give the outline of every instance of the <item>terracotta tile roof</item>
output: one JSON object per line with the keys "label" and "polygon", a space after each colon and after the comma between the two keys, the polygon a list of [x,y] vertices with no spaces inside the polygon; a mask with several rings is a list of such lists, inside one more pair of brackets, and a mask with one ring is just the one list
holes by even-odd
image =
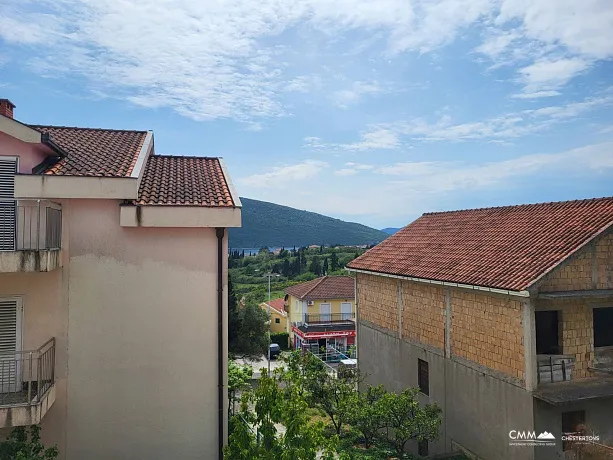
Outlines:
{"label": "terracotta tile roof", "polygon": [[228,185],[218,158],[153,155],[148,158],[139,190],[139,198],[136,204],[147,205],[174,205],[221,207],[233,207],[234,203]]}
{"label": "terracotta tile roof", "polygon": [[64,175],[118,177],[130,176],[136,162],[147,133],[146,131],[139,131],[83,128],[54,126],[28,125],[32,128],[49,135],[52,141],[62,149],[68,155],[55,164],[47,168],[42,174],[57,175]]}
{"label": "terracotta tile roof", "polygon": [[596,199],[467,210],[426,214],[348,264],[348,268],[434,280],[519,291],[527,288],[540,277],[551,270],[571,254],[603,231],[613,226],[613,198]]}
{"label": "terracotta tile roof", "polygon": [[[285,307],[284,309],[285,302],[283,298],[279,298],[275,299],[271,299],[270,304],[271,309],[275,310],[279,313],[285,316],[287,314],[285,311]],[[268,306],[269,302],[266,302],[264,304]]]}
{"label": "terracotta tile roof", "polygon": [[354,278],[347,276],[324,276],[307,282],[288,287],[285,291],[288,294],[303,300],[330,299],[353,299],[355,294],[354,283]]}

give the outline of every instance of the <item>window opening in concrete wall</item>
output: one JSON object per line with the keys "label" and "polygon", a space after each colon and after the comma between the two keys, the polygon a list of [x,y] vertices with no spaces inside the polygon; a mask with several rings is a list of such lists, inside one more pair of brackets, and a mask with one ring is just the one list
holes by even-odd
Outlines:
{"label": "window opening in concrete wall", "polygon": [[[585,429],[585,411],[581,410],[580,411],[562,412],[562,432],[567,434],[570,433],[581,434]],[[567,441],[563,441],[563,451],[568,450],[572,442]]]}
{"label": "window opening in concrete wall", "polygon": [[545,311],[535,311],[536,335],[536,350],[537,354],[561,354],[559,339],[559,311],[555,310],[547,310]]}
{"label": "window opening in concrete wall", "polygon": [[429,379],[428,362],[420,359],[418,359],[418,385],[421,393],[426,394],[424,395],[429,395]]}
{"label": "window opening in concrete wall", "polygon": [[594,347],[608,347],[613,346],[613,307],[605,307],[603,308],[594,308],[593,313]]}
{"label": "window opening in concrete wall", "polygon": [[418,455],[423,456],[428,456],[428,442],[427,440],[423,440],[418,442]]}

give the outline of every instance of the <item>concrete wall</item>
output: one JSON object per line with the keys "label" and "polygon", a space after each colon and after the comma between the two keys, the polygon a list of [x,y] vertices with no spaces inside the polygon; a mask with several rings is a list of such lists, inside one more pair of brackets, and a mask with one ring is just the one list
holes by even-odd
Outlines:
{"label": "concrete wall", "polygon": [[562,413],[571,411],[584,410],[586,417],[586,430],[588,434],[600,435],[600,443],[611,446],[613,443],[613,423],[611,423],[613,411],[613,398],[605,398],[607,399],[589,400],[566,404],[558,406],[553,406],[536,399],[534,401],[534,429],[538,434],[546,430],[556,436],[556,447],[546,447],[535,449],[535,460],[557,460],[563,457],[562,442],[558,433],[562,433]]}
{"label": "concrete wall", "polygon": [[70,460],[119,458],[124,459],[188,459],[217,458],[217,403],[216,238],[214,229],[142,228],[123,228],[119,226],[119,202],[110,200],[70,200],[63,227],[70,236],[70,265],[63,267],[68,278],[69,322],[67,432],[66,458]]}
{"label": "concrete wall", "polygon": [[[485,374],[454,360],[445,358],[442,352],[401,339],[391,332],[360,320],[358,327],[358,351],[360,371],[366,375],[365,384],[384,384],[389,390],[400,391],[408,387],[418,387],[417,359],[427,360],[429,369],[429,397],[420,393],[420,403],[435,402],[443,409],[443,423],[441,427],[439,440],[430,444],[429,454],[434,454],[452,451],[452,444],[464,446],[484,460],[513,459],[532,459],[532,449],[509,446],[509,430],[514,429],[533,430],[532,395],[522,388]],[[409,452],[416,454],[417,448],[415,443],[409,447]]]}

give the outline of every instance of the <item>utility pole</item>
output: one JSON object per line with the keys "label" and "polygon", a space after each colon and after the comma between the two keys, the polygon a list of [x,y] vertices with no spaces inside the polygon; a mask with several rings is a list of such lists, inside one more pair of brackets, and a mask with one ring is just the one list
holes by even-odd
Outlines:
{"label": "utility pole", "polygon": [[271,277],[278,277],[281,275],[274,273],[268,273],[263,276],[268,277],[268,348],[267,352],[268,370],[268,374],[270,377],[271,367],[271,357],[270,353],[271,337]]}

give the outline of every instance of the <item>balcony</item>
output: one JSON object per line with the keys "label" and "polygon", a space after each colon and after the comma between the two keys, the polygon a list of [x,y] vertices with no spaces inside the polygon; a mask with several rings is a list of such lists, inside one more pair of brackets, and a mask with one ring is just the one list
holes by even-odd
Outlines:
{"label": "balcony", "polygon": [[60,205],[44,200],[0,200],[0,273],[35,272],[44,272],[51,271],[61,266],[61,236],[62,214]]}
{"label": "balcony", "polygon": [[55,338],[52,338],[36,350],[23,351],[0,355],[0,428],[4,428],[37,424],[41,421],[55,400]]}
{"label": "balcony", "polygon": [[333,313],[329,314],[304,314],[304,323],[311,325],[320,325],[338,323],[353,323],[355,320],[355,315],[352,313]]}

